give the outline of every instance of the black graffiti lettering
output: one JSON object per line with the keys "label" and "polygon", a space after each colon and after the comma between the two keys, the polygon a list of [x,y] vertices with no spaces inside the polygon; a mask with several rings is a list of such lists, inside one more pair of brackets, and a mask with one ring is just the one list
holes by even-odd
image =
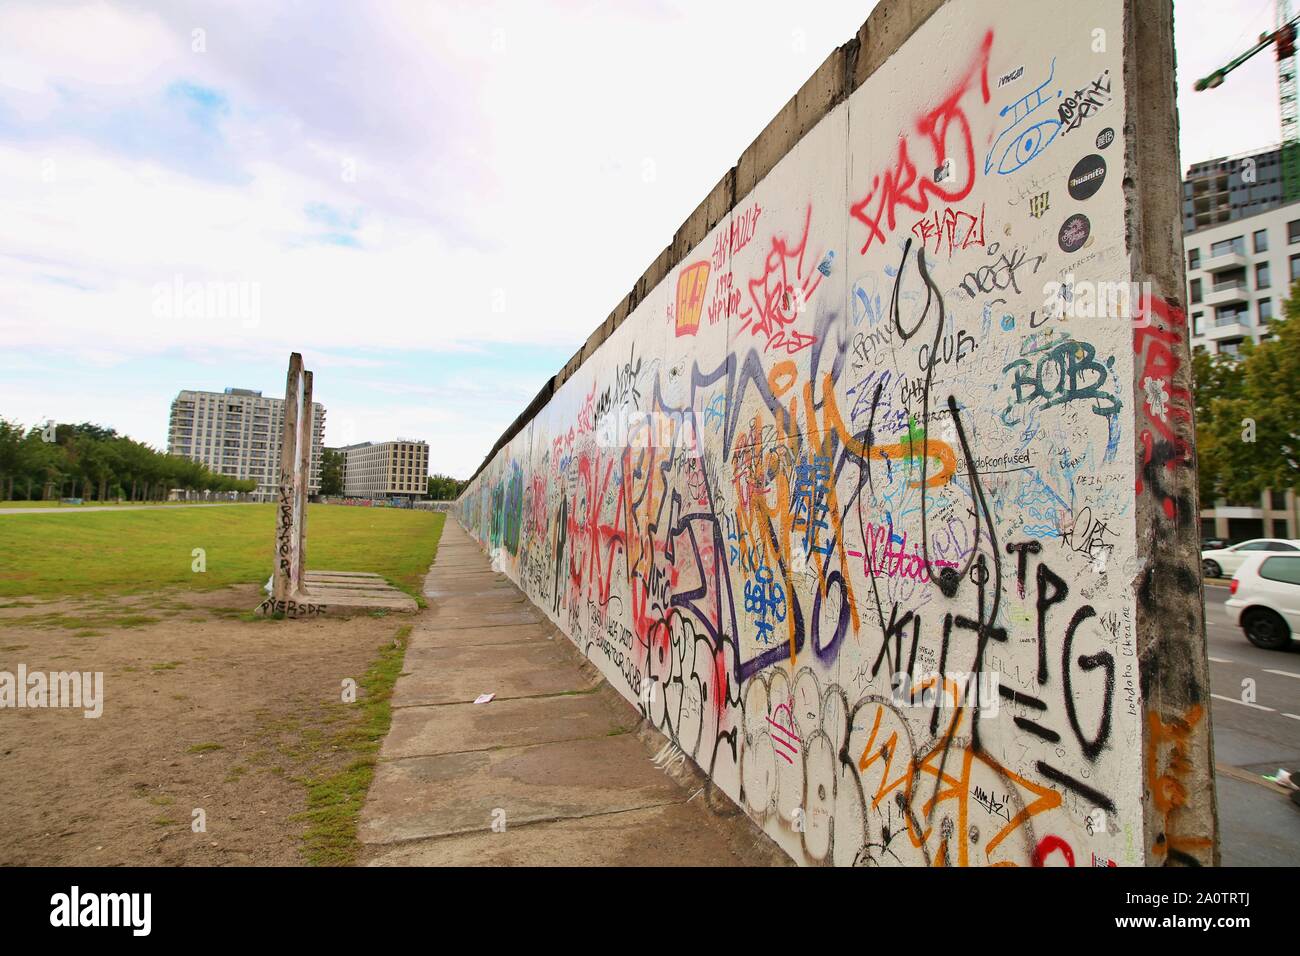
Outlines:
{"label": "black graffiti lettering", "polygon": [[1025,542],[1007,542],[1006,549],[1008,553],[1017,555],[1017,586],[1019,596],[1023,599],[1026,593],[1027,555],[1032,554],[1039,554],[1042,550],[1041,544],[1033,539]]}
{"label": "black graffiti lettering", "polygon": [[[1046,636],[1045,632],[1047,611],[1052,605],[1063,602],[1068,595],[1069,589],[1065,581],[1049,569],[1045,563],[1039,563],[1037,570],[1037,596],[1036,600],[1038,659],[1037,682],[1041,685],[1046,683],[1048,675],[1047,667]],[[1050,596],[1047,589],[1051,587]]]}
{"label": "black graffiti lettering", "polygon": [[1095,760],[1109,740],[1111,724],[1111,716],[1115,686],[1115,664],[1113,656],[1105,649],[1091,655],[1081,655],[1078,659],[1079,667],[1086,672],[1100,668],[1104,670],[1104,692],[1101,710],[1101,720],[1096,736],[1090,739],[1081,730],[1071,685],[1070,668],[1071,651],[1077,629],[1085,620],[1097,614],[1091,605],[1084,605],[1076,611],[1066,631],[1063,649],[1062,666],[1062,680],[1067,717],[1083,752],[1091,760]]}

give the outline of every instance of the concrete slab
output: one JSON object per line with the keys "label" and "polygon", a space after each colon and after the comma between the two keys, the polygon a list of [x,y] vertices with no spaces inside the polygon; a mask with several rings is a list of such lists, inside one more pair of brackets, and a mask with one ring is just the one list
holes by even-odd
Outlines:
{"label": "concrete slab", "polygon": [[555,627],[549,623],[518,625],[501,625],[493,627],[461,628],[442,627],[435,624],[420,624],[412,633],[408,641],[408,648],[464,646],[494,644],[514,644],[562,640],[566,640]]}
{"label": "concrete slab", "polygon": [[426,583],[423,589],[424,596],[432,602],[442,602],[456,600],[467,602],[479,598],[489,598],[500,599],[505,603],[523,603],[528,599],[513,586],[443,583]]}
{"label": "concrete slab", "polygon": [[431,648],[407,648],[405,672],[397,681],[392,699],[393,707],[470,702],[482,693],[494,693],[499,698],[527,697],[588,691],[598,682],[566,662],[550,641],[533,645],[508,644]]}
{"label": "concrete slab", "polygon": [[420,866],[567,866],[590,867],[633,866],[665,867],[681,865],[688,854],[691,865],[750,866],[757,864],[793,865],[787,860],[774,857],[765,848],[748,846],[724,828],[712,826],[707,813],[694,804],[674,804],[519,826],[506,809],[505,832],[494,832],[487,826],[476,832],[395,845],[384,849],[367,865]]}
{"label": "concrete slab", "polygon": [[446,612],[437,607],[430,607],[429,612],[430,622],[445,626],[467,628],[516,624],[528,624],[543,623],[545,619],[540,611],[534,610],[531,604],[520,604],[511,608],[489,609],[475,611],[464,608],[449,608]]}
{"label": "concrete slab", "polygon": [[604,737],[627,731],[638,722],[636,714],[615,709],[601,693],[506,700],[497,699],[481,706],[473,703],[394,708],[391,729],[381,748],[381,759],[397,759],[457,752],[532,745],[575,739]]}
{"label": "concrete slab", "polygon": [[[486,613],[513,612],[524,610],[539,616],[536,608],[516,593],[474,594],[470,596],[460,596],[426,597],[430,611],[430,616],[445,620],[457,617],[478,617]],[[518,623],[516,620],[506,623]]]}
{"label": "concrete slab", "polygon": [[311,582],[308,594],[299,595],[289,600],[277,602],[269,597],[256,607],[255,613],[269,616],[279,614],[296,619],[321,616],[346,617],[381,610],[399,613],[414,613],[420,610],[415,600],[401,591],[391,588],[383,591],[365,592],[352,588]]}
{"label": "concrete slab", "polygon": [[[468,539],[458,526],[447,524],[436,564],[423,585],[431,606],[417,620],[393,696],[393,721],[361,816],[358,834],[366,862],[396,865],[597,865],[786,864],[790,862],[728,798],[712,791],[702,773],[682,764],[665,773],[653,763],[665,740],[642,723],[638,711],[606,685],[600,675],[536,607],[502,575],[492,572],[478,546],[456,549],[449,542]],[[485,691],[498,695],[490,703],[475,706],[471,700]],[[493,832],[493,821],[505,824],[504,832]]]}
{"label": "concrete slab", "polygon": [[404,593],[385,585],[373,585],[316,581],[308,582],[308,596],[327,591],[335,596],[354,595],[372,597],[380,597]]}
{"label": "concrete slab", "polygon": [[384,844],[449,834],[489,830],[496,809],[504,809],[507,825],[576,817],[685,802],[686,794],[668,775],[655,767],[641,742],[630,734],[613,737],[558,742],[504,750],[465,752],[381,762],[376,769],[370,795],[361,815],[357,836],[365,843]]}

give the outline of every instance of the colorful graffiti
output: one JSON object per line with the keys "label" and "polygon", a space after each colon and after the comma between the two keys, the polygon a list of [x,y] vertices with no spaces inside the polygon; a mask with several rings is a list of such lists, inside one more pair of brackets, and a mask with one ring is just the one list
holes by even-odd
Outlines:
{"label": "colorful graffiti", "polygon": [[[1142,789],[1159,790],[1171,812],[1185,799],[1176,770],[1183,725],[1144,724],[1136,684],[1134,489],[1187,456],[1168,424],[1191,405],[1173,381],[1182,313],[1148,300],[1135,316],[1074,316],[1044,304],[1045,283],[1128,279],[1122,176],[1110,176],[1083,201],[1020,202],[1075,162],[1088,146],[1064,135],[1098,109],[1123,110],[1122,63],[1062,35],[1070,19],[1048,1],[1019,14],[1014,32],[969,25],[970,6],[945,5],[847,101],[834,108],[635,309],[480,472],[457,504],[461,520],[527,593],[634,704],[799,862],[850,865],[1080,865],[1090,860],[1147,863]],[[960,66],[956,82],[928,83],[926,61],[938,52]],[[1019,98],[988,82],[1022,72],[1042,82]],[[1172,769],[1146,780],[1142,741],[1148,736]],[[1103,77],[1067,103],[1053,76]],[[1121,35],[1120,2],[1102,2],[1094,19]],[[1088,238],[1061,240],[1063,221],[1086,210]],[[1164,852],[1194,857],[1201,845],[1169,833]]]}

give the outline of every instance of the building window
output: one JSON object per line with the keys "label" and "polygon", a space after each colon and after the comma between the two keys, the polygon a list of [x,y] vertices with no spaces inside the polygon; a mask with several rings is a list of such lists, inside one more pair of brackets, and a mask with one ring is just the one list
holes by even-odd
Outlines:
{"label": "building window", "polygon": [[1272,301],[1269,297],[1259,301],[1258,315],[1261,323],[1266,323],[1270,321],[1273,316],[1272,307]]}
{"label": "building window", "polygon": [[1194,270],[1200,268],[1200,254],[1199,249],[1190,249],[1188,252],[1188,268]]}
{"label": "building window", "polygon": [[1243,237],[1240,236],[1212,243],[1209,257],[1213,258],[1234,253],[1244,254],[1244,241]]}
{"label": "building window", "polygon": [[1288,243],[1293,244],[1300,241],[1300,219],[1288,222]]}
{"label": "building window", "polygon": [[1270,287],[1270,267],[1268,262],[1256,263],[1255,270],[1255,285],[1256,289],[1266,289]]}
{"label": "building window", "polygon": [[1192,303],[1200,303],[1202,300],[1202,280],[1198,278],[1192,280],[1190,284],[1190,298]]}
{"label": "building window", "polygon": [[1215,311],[1215,324],[1217,328],[1241,322],[1247,311],[1247,307],[1243,304],[1233,304],[1228,306],[1218,307]]}
{"label": "building window", "polygon": [[1300,278],[1300,255],[1290,257],[1290,280],[1293,282]]}
{"label": "building window", "polygon": [[1266,228],[1253,232],[1253,245],[1255,253],[1262,253],[1268,251],[1268,238]]}
{"label": "building window", "polygon": [[1202,334],[1202,323],[1203,313],[1199,312],[1192,312],[1192,333],[1194,336],[1198,336]]}

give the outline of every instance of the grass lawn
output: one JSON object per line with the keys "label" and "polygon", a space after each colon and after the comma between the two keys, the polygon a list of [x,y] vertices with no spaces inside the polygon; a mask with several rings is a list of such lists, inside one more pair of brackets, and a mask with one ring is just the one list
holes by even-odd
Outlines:
{"label": "grass lawn", "polygon": [[[249,582],[261,584],[271,575],[274,544],[275,505],[266,504],[210,508],[183,508],[135,511],[74,513],[0,516],[0,597],[58,597],[147,592],[175,586],[202,590]],[[308,505],[306,552],[308,569],[374,572],[418,599],[422,580],[431,562],[446,514],[414,510]],[[194,549],[202,549],[206,570],[196,573]]]}

